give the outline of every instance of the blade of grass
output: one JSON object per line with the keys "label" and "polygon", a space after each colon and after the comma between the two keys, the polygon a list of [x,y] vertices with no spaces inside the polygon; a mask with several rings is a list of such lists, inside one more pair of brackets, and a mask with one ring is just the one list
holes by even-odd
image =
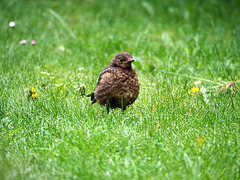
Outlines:
{"label": "blade of grass", "polygon": [[223,62],[223,59],[220,57],[219,52],[216,46],[214,46],[215,48],[215,50],[220,62],[221,62],[222,66],[223,66],[230,77],[232,81],[234,79],[229,70]]}
{"label": "blade of grass", "polygon": [[219,86],[220,86],[224,85],[217,82],[210,80],[198,77],[191,76],[183,74],[173,73],[174,72],[160,71],[167,74],[169,74],[178,76],[187,77],[193,79],[199,80],[210,83],[215,84]]}
{"label": "blade of grass", "polygon": [[48,12],[60,21],[60,22],[63,26],[68,32],[72,38],[76,38],[76,36],[73,32],[69,27],[69,26],[66,22],[57,12],[52,9],[48,9]]}

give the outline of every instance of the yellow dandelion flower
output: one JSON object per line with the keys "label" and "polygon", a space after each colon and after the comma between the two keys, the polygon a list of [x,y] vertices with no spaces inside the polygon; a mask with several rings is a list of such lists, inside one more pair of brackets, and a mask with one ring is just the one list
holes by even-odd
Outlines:
{"label": "yellow dandelion flower", "polygon": [[188,95],[189,93],[192,97],[193,95],[192,91],[188,91]]}
{"label": "yellow dandelion flower", "polygon": [[36,94],[36,89],[32,87],[30,91],[30,92],[34,94],[35,92]]}
{"label": "yellow dandelion flower", "polygon": [[196,88],[194,87],[190,90],[193,91],[195,93],[200,93],[200,92],[199,88]]}
{"label": "yellow dandelion flower", "polygon": [[195,87],[194,86],[191,90],[191,91],[188,92],[189,94],[193,96],[194,93],[199,94],[201,94],[200,89]]}
{"label": "yellow dandelion flower", "polygon": [[193,92],[199,94],[201,94],[200,89],[198,88],[193,87],[191,90]]}
{"label": "yellow dandelion flower", "polygon": [[32,93],[32,98],[35,99],[39,96],[38,95],[37,93],[33,94]]}

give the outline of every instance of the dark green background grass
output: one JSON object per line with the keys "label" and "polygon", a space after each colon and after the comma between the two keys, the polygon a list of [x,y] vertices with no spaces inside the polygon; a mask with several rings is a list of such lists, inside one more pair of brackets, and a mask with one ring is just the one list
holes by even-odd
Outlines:
{"label": "dark green background grass", "polygon": [[[89,0],[55,1],[1,0],[0,5],[0,120],[0,179],[240,179],[240,161],[239,129],[240,119],[240,99],[236,89],[226,92],[219,91],[217,85],[204,80],[202,84],[208,91],[206,100],[203,93],[192,96],[188,93],[193,86],[193,82],[201,78],[223,84],[228,81],[236,81],[240,79],[240,3],[236,0],[184,1],[179,0],[159,1],[155,0],[147,1],[104,1]],[[120,110],[115,110],[106,115],[106,109],[96,104],[90,107],[90,99],[84,97],[79,90],[80,85],[85,84],[85,90],[88,94],[93,90],[99,74],[115,55],[123,51],[130,52],[136,60],[134,68],[138,74],[141,85],[139,97],[123,116]],[[34,101],[26,98],[32,86],[37,90],[38,98]],[[16,26],[11,29],[8,25],[10,21],[15,21]],[[21,39],[26,39],[28,44],[20,45]],[[36,45],[30,43],[34,38]],[[46,90],[41,86],[46,84]]]}

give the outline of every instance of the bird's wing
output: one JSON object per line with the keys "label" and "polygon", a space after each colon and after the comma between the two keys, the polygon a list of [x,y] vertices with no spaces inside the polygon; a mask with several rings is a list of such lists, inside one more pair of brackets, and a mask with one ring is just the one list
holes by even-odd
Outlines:
{"label": "bird's wing", "polygon": [[117,69],[115,68],[106,68],[108,69],[104,69],[99,76],[98,83],[97,81],[97,85],[96,88],[99,85],[103,84],[108,85],[113,85],[115,82],[116,84],[117,78],[118,80],[117,75]]}
{"label": "bird's wing", "polygon": [[113,86],[115,83],[116,85],[117,78],[117,74],[116,76],[117,70],[118,69],[112,68],[105,68],[101,73],[99,76],[99,78],[96,86],[93,92],[92,93],[87,95],[87,97],[91,97],[92,104],[94,104],[97,100],[96,101],[96,96],[108,94],[108,93]]}
{"label": "bird's wing", "polygon": [[117,68],[107,68],[102,71],[99,77],[98,82],[94,90],[94,99],[95,99],[101,104],[105,104],[108,99],[113,95],[111,94],[118,94],[118,88],[120,85],[120,78],[121,74]]}

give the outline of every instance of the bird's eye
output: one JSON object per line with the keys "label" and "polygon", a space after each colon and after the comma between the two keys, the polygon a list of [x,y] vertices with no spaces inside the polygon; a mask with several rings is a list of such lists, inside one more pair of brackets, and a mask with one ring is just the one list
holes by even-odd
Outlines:
{"label": "bird's eye", "polygon": [[120,59],[121,62],[125,61],[123,60],[125,59]]}

